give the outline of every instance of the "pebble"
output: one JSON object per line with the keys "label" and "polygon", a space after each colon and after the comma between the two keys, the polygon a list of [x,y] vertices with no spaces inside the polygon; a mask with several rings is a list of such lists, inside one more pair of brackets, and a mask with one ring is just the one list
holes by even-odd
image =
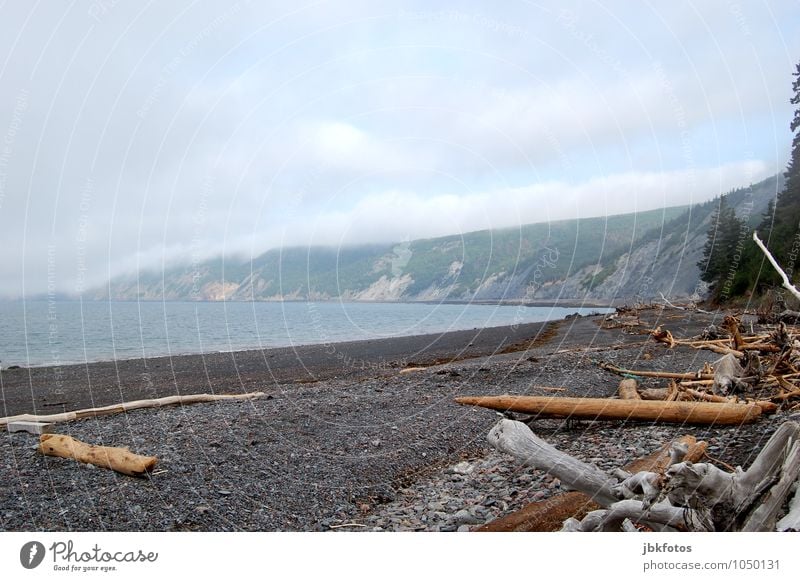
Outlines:
{"label": "pebble", "polygon": [[461,475],[469,475],[474,471],[475,467],[468,462],[461,462],[450,468],[453,473]]}
{"label": "pebble", "polygon": [[469,511],[465,509],[462,509],[455,513],[453,517],[453,522],[460,525],[469,524],[476,524],[480,522],[478,518]]}

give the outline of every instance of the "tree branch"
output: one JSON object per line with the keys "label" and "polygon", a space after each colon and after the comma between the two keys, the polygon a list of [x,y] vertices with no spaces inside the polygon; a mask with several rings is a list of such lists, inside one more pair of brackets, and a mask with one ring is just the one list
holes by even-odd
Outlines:
{"label": "tree branch", "polygon": [[792,293],[794,297],[800,300],[800,292],[790,281],[787,275],[779,265],[775,259],[763,243],[758,236],[757,231],[754,230],[753,235],[753,239],[758,246],[766,256],[771,264],[781,277],[783,282],[783,287],[787,290]]}

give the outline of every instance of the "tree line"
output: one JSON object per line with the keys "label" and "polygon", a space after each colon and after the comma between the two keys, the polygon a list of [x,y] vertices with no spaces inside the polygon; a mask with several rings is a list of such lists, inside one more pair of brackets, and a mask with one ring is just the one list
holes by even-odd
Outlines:
{"label": "tree line", "polygon": [[[712,302],[721,303],[752,294],[760,294],[769,288],[780,285],[780,280],[752,240],[752,228],[756,228],[761,238],[792,280],[796,282],[800,276],[800,269],[796,268],[800,252],[800,106],[794,112],[790,127],[793,136],[791,153],[785,174],[785,186],[761,217],[738,216],[728,199],[730,194],[721,196],[712,215],[702,258],[698,263],[701,273],[701,279],[709,285],[709,298]],[[792,94],[790,101],[793,105],[800,105],[800,62],[793,73]]]}

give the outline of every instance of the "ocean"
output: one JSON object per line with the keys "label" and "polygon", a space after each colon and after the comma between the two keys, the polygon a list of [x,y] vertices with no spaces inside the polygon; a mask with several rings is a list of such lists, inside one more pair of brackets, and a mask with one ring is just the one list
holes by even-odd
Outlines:
{"label": "ocean", "polygon": [[475,304],[372,303],[330,302],[125,302],[72,301],[0,301],[0,366],[46,366],[147,357],[232,351],[358,340],[369,340],[562,319],[572,313],[606,312],[610,309],[584,308],[505,306]]}

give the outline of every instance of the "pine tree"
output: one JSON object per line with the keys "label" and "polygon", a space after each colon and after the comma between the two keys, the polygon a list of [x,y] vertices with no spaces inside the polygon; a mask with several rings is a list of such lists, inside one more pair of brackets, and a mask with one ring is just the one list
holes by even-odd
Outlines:
{"label": "pine tree", "polygon": [[[775,220],[770,241],[770,247],[777,260],[791,270],[796,270],[793,263],[797,260],[796,251],[798,244],[797,238],[800,233],[800,130],[800,107],[794,111],[793,119],[790,124],[790,129],[793,134],[792,150],[785,174],[786,180],[785,188],[778,196],[775,208]],[[795,78],[792,84],[793,95],[789,102],[795,105],[800,105],[800,62],[793,74]]]}
{"label": "pine tree", "polygon": [[712,214],[709,228],[707,234],[707,239],[703,251],[703,259],[696,264],[700,269],[701,273],[700,277],[702,281],[709,283],[712,290],[719,277],[723,267],[723,259],[721,230],[723,222],[722,218],[727,212],[728,207],[727,202],[727,197],[724,195],[719,198],[719,204]]}
{"label": "pine tree", "polygon": [[[722,198],[719,207],[712,220],[702,260],[699,264],[701,271],[701,279],[710,284],[711,300],[718,301],[734,298],[750,291],[763,292],[767,287],[780,285],[779,277],[766,262],[763,255],[749,238],[749,234],[743,230],[747,225],[740,221],[734,225],[735,214],[731,217],[731,210]],[[761,238],[768,241],[768,245],[772,253],[790,277],[797,279],[800,273],[797,263],[800,259],[800,107],[796,107],[789,127],[793,135],[791,156],[785,173],[786,182],[775,203],[771,202],[758,227]],[[793,105],[800,106],[800,62],[793,73],[792,94],[790,101]],[[730,260],[740,252],[741,261],[737,268],[729,267]],[[731,244],[740,244],[744,240],[743,248],[737,248]],[[734,232],[739,241],[733,243]]]}
{"label": "pine tree", "polygon": [[747,224],[738,218],[733,207],[729,205],[727,194],[719,198],[719,204],[712,215],[702,259],[698,264],[701,271],[701,280],[709,284],[710,297],[713,302],[724,301],[746,289],[748,282],[742,271],[744,243],[747,233]]}

